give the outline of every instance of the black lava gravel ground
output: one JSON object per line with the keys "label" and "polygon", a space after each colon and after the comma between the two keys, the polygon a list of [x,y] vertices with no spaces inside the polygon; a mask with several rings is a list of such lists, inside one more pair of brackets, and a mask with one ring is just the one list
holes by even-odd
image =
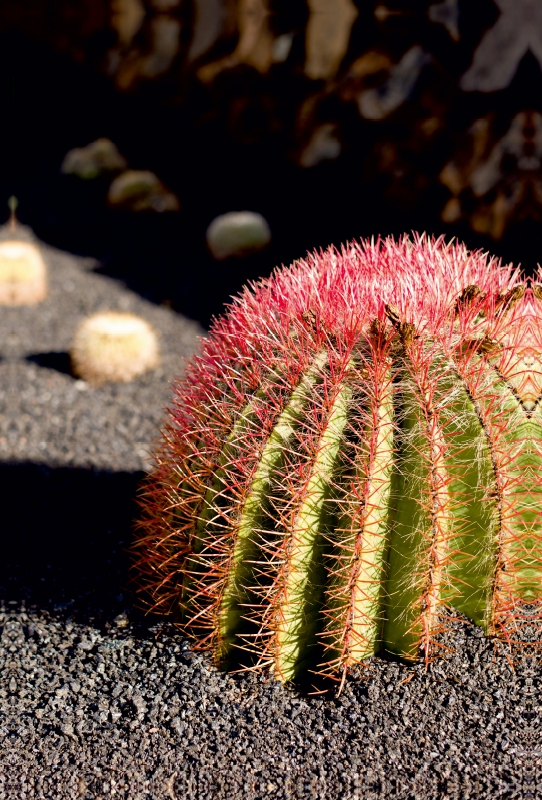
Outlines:
{"label": "black lava gravel ground", "polygon": [[207,657],[190,653],[171,629],[130,625],[130,615],[119,615],[99,627],[76,621],[62,613],[20,608],[4,615],[2,723],[5,796],[48,798],[252,798],[338,798],[349,800],[372,798],[523,798],[540,796],[539,748],[533,671],[526,663],[514,674],[503,658],[495,658],[493,645],[472,630],[459,632],[453,640],[454,656],[425,670],[376,661],[367,679],[349,679],[340,698],[295,696],[272,680],[224,675],[212,668]]}
{"label": "black lava gravel ground", "polygon": [[[456,622],[444,640],[449,655],[425,668],[374,659],[365,670],[347,680],[340,695],[309,696],[284,688],[271,679],[253,675],[226,675],[216,670],[206,655],[192,653],[172,627],[135,609],[129,585],[127,548],[136,514],[135,494],[147,464],[146,449],[154,437],[168,393],[168,382],[182,367],[182,356],[195,348],[198,327],[165,309],[150,305],[113,282],[93,273],[91,263],[45,248],[52,276],[51,298],[35,309],[2,310],[0,317],[0,407],[2,512],[0,582],[0,798],[125,798],[129,800],[299,798],[358,800],[379,798],[537,798],[542,796],[539,667],[529,649],[514,666],[472,625]],[[93,389],[76,381],[69,373],[66,349],[80,315],[105,307],[133,309],[150,319],[161,333],[164,359],[160,369],[129,385]]]}

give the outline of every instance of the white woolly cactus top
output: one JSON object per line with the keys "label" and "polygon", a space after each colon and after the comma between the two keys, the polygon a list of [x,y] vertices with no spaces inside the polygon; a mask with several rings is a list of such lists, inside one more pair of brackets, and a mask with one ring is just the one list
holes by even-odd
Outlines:
{"label": "white woolly cactus top", "polygon": [[17,240],[0,241],[0,305],[14,306],[35,304],[43,300],[47,294],[47,273],[45,264],[39,249],[31,243]]}
{"label": "white woolly cactus top", "polygon": [[159,348],[156,334],[152,327],[143,319],[132,314],[116,312],[100,312],[90,316],[83,321],[76,332],[70,352],[74,373],[89,383],[97,385],[107,382],[127,382],[155,367],[159,360]]}

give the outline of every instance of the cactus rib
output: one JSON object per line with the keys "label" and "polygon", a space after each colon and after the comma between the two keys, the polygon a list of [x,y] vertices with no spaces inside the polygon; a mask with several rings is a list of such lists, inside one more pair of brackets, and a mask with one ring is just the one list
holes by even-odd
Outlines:
{"label": "cactus rib", "polygon": [[298,659],[303,655],[303,646],[310,647],[311,631],[310,616],[307,612],[307,590],[316,591],[310,584],[311,567],[322,546],[322,535],[325,529],[326,501],[337,469],[336,464],[347,419],[348,406],[351,394],[351,388],[347,381],[338,387],[336,395],[331,404],[330,412],[320,439],[317,444],[316,453],[291,526],[291,530],[287,532],[289,537],[280,593],[275,613],[274,625],[276,629],[274,664],[275,671],[282,681],[286,681],[295,677]]}
{"label": "cactus rib", "polygon": [[327,355],[325,351],[318,354],[313,365],[302,378],[276,423],[263,447],[260,460],[256,467],[247,498],[242,509],[237,527],[236,541],[231,551],[231,564],[228,569],[227,582],[221,598],[218,623],[222,654],[225,659],[236,638],[243,607],[251,600],[250,583],[250,572],[252,564],[257,555],[257,543],[263,531],[262,527],[265,523],[266,506],[273,478],[284,459],[285,450],[291,445],[291,439],[297,428],[311,389],[321,378],[321,372],[327,360]]}
{"label": "cactus rib", "polygon": [[[354,473],[346,485],[340,507],[342,514],[334,536],[335,552],[329,555],[328,566],[331,577],[331,585],[328,591],[329,610],[326,637],[332,650],[336,650],[338,666],[350,667],[374,653],[380,638],[381,618],[380,607],[387,546],[388,520],[393,463],[392,458],[394,440],[392,378],[389,359],[376,364],[368,383],[366,393],[362,400],[362,410],[366,403],[366,412],[361,414],[362,441],[366,445],[359,448],[354,465]],[[368,371],[375,362],[371,359],[364,368]]]}

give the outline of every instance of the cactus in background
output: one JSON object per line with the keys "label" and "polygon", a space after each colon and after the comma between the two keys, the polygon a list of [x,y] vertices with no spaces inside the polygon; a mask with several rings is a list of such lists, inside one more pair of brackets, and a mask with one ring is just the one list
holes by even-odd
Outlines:
{"label": "cactus in background", "polygon": [[268,223],[261,214],[249,211],[232,212],[217,216],[210,224],[206,233],[206,240],[209,251],[216,260],[223,260],[233,257],[244,257],[264,250],[271,243],[271,233]]}
{"label": "cactus in background", "polygon": [[489,633],[510,642],[522,639],[522,621],[536,622],[542,597],[542,442],[541,291],[511,269],[459,245],[419,238],[355,244],[313,255],[244,292],[217,323],[177,388],[153,471],[142,496],[143,517],[135,552],[138,573],[153,610],[176,614],[198,646],[212,650],[218,663],[270,669],[284,682],[309,671],[339,676],[372,654],[386,651],[408,659],[433,657],[450,608],[459,610]]}
{"label": "cactus in background", "polygon": [[[45,299],[48,291],[47,270],[44,260],[38,247],[30,242],[13,239],[0,242],[0,305],[9,306],[35,305]],[[15,228],[15,204],[10,205],[12,212],[12,229]]]}
{"label": "cactus in background", "polygon": [[153,172],[146,170],[136,170],[128,169],[116,177],[112,182],[108,190],[107,201],[110,207],[120,209],[139,212],[144,211],[153,211],[158,213],[176,211],[180,210],[180,204],[177,196],[166,187],[163,183]]}
{"label": "cactus in background", "polygon": [[104,174],[118,172],[126,170],[128,165],[126,160],[118,150],[115,144],[108,138],[102,137],[84,147],[74,148],[67,152],[61,166],[61,172],[68,175],[72,174],[84,180],[92,180]]}
{"label": "cactus in background", "polygon": [[70,352],[73,371],[76,375],[89,383],[97,386],[107,382],[128,382],[157,366],[159,359],[159,350],[157,337],[155,331],[144,319],[132,314],[117,312],[98,312],[84,319],[75,333]]}

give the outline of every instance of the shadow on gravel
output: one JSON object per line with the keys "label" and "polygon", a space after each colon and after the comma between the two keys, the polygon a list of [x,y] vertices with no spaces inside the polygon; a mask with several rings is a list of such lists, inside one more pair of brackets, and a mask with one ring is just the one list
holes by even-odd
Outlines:
{"label": "shadow on gravel", "polygon": [[133,598],[126,593],[130,557],[126,551],[132,539],[134,523],[138,513],[136,501],[137,488],[145,473],[115,473],[69,468],[52,468],[31,463],[13,464],[0,464],[0,483],[4,500],[0,536],[0,599],[27,603],[70,615],[83,621],[91,619],[97,623],[111,618],[130,605]]}
{"label": "shadow on gravel", "polygon": [[53,351],[51,352],[33,354],[26,357],[26,360],[35,364],[41,367],[55,370],[58,372],[72,376],[71,363],[69,353],[65,352],[57,352]]}

